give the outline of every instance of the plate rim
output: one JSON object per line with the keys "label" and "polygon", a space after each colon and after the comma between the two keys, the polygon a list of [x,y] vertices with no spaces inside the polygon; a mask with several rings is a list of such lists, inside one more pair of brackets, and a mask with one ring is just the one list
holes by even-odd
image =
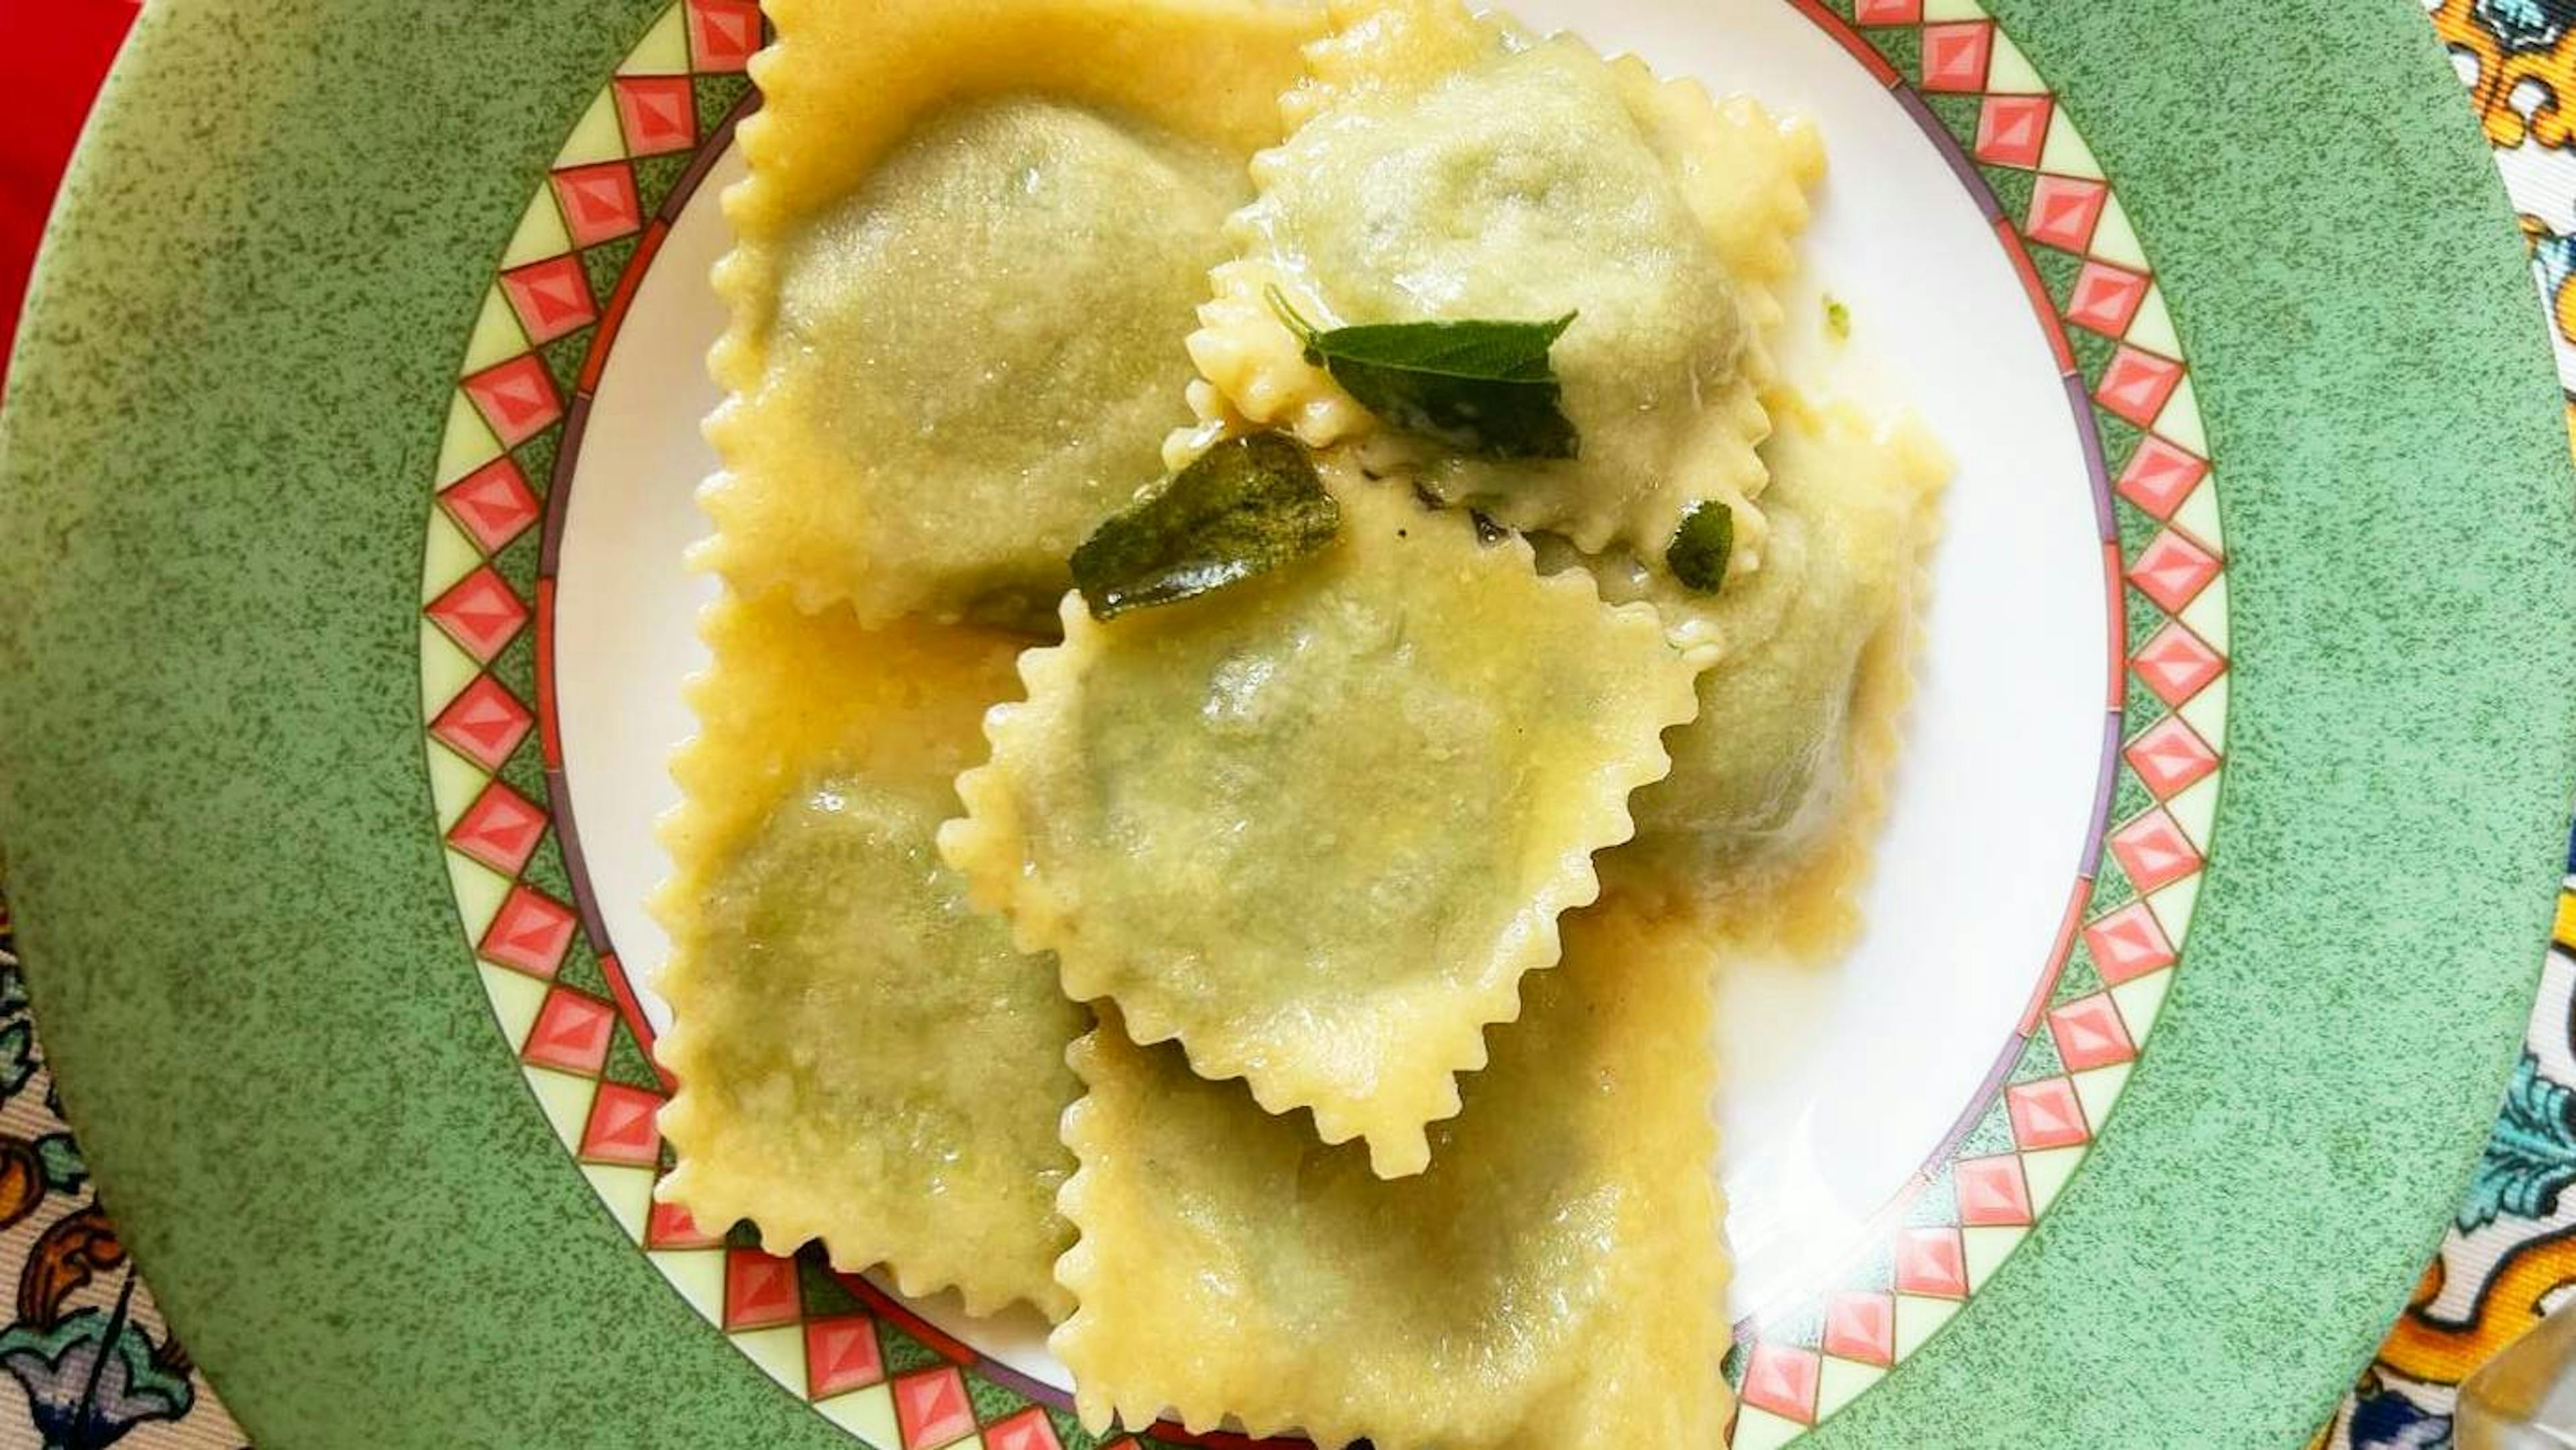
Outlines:
{"label": "plate rim", "polygon": [[[10,839],[24,951],[57,1060],[71,1084],[73,1110],[101,1174],[129,1218],[129,1229],[178,1323],[209,1358],[215,1377],[254,1430],[333,1422],[297,1405],[271,1375],[253,1372],[249,1364],[269,1359],[232,1325],[274,1318],[282,1305],[267,1303],[234,1322],[208,1308],[217,1299],[273,1301],[303,1295],[272,1284],[252,1290],[235,1251],[224,1250],[207,1225],[182,1223],[178,1205],[191,1199],[242,1199],[219,1183],[221,1167],[205,1153],[172,1154],[163,1085],[119,1073],[120,1031],[165,1046],[165,1074],[201,1092],[222,1093],[231,1064],[205,1060],[215,1044],[241,1045],[251,1024],[227,1022],[225,1031],[193,1043],[163,1008],[128,989],[152,978],[174,983],[192,967],[179,948],[181,919],[262,924],[238,901],[219,900],[221,887],[295,878],[248,869],[250,860],[297,861],[300,853],[273,843],[233,869],[170,861],[167,875],[138,877],[134,861],[114,861],[115,832],[84,833],[77,803],[119,812],[130,831],[150,823],[172,832],[172,844],[240,840],[234,823],[208,820],[210,801],[154,805],[138,771],[148,762],[202,786],[218,785],[201,743],[175,740],[169,722],[145,717],[180,680],[208,687],[219,697],[237,678],[282,677],[308,694],[330,682],[312,672],[324,662],[290,650],[296,658],[254,657],[249,635],[218,642],[237,652],[192,660],[175,657],[182,647],[206,642],[183,631],[156,636],[144,628],[175,605],[100,594],[103,569],[134,560],[171,561],[186,558],[202,517],[136,509],[132,500],[84,489],[61,459],[86,452],[97,465],[91,473],[125,478],[130,490],[153,486],[176,447],[190,441],[168,435],[206,419],[162,395],[172,382],[191,382],[219,397],[229,383],[220,362],[237,361],[238,339],[206,333],[172,339],[188,347],[164,352],[159,370],[107,364],[83,342],[111,324],[131,332],[132,305],[77,275],[83,253],[115,245],[136,258],[164,263],[169,276],[240,284],[231,260],[209,238],[156,230],[140,217],[174,208],[183,214],[204,199],[177,177],[155,180],[141,169],[186,121],[204,125],[215,102],[248,93],[289,116],[310,91],[254,75],[228,90],[218,74],[224,61],[260,60],[254,41],[221,23],[255,8],[234,0],[186,13],[155,11],[140,26],[105,93],[67,187],[29,301],[9,411],[0,417],[0,534],[60,541],[61,553],[23,592],[0,607],[0,827]],[[2335,1274],[2330,1296],[2357,1325],[2351,1333],[2284,1348],[2280,1375],[2258,1387],[2227,1387],[2188,1374],[2197,1354],[2170,1356],[2173,1374],[2145,1376],[2144,1398],[2212,1416],[2210,1423],[2248,1428],[2286,1424],[2303,1399],[2312,1408],[2306,1428],[2321,1423],[2341,1380],[2328,1383],[2317,1372],[2340,1358],[2356,1370],[2379,1321],[2361,1311],[2393,1313],[2474,1153],[2538,974],[2568,782],[2576,778],[2576,732],[2542,702],[2493,720],[2476,744],[2478,758],[2522,770],[2498,769],[2497,795],[2513,799],[2463,801],[2463,814],[2476,816],[2490,838],[2472,844],[2478,861],[2531,862],[2520,890],[2530,929],[2517,938],[2509,909],[2456,928],[2475,940],[2459,940],[2446,953],[2462,967],[2456,989],[2428,994],[2420,984],[2385,983],[2397,990],[2356,1001],[2356,1009],[2393,1023],[2400,1006],[2423,1005],[2469,1057],[2493,1041],[2492,1081],[2454,1072],[2418,1083],[2443,1127],[2415,1135],[2438,1146],[2403,1160],[2368,1228],[2369,1270]],[[481,243],[466,223],[515,212],[572,116],[548,124],[534,113],[584,100],[659,8],[659,0],[619,0],[549,15],[434,28],[409,44],[377,38],[334,63],[375,63],[375,71],[335,71],[320,61],[306,85],[354,93],[364,75],[422,72],[452,87],[463,87],[483,114],[501,123],[468,144],[425,156],[408,152],[445,194],[465,198],[452,221],[457,240],[405,295],[402,310],[430,336],[376,341],[388,370],[408,387],[452,369],[454,347],[470,325],[481,282],[454,285],[454,274],[489,276],[492,250],[508,230],[483,228]],[[1859,1443],[1886,1423],[1925,1423],[1913,1416],[1938,1414],[1960,1431],[1956,1443],[2013,1443],[2052,1426],[2074,1439],[2090,1423],[2079,1406],[2050,1409],[2045,1373],[2010,1376],[2023,1387],[1994,1393],[1996,1375],[1932,1370],[1936,1363],[2020,1366],[2106,1362],[2102,1353],[2052,1355],[2033,1342],[2035,1320],[2086,1320],[2049,1296],[2032,1264],[2055,1256],[2134,1278],[2141,1265],[2102,1235],[2149,1197],[2132,1191],[2124,1198],[2100,1176],[2145,1157],[2130,1145],[2151,1135],[2142,1106],[2154,1106],[2152,1117],[2189,1119],[2189,1082],[2176,1086],[2169,1035],[2189,1022],[2217,1023],[2252,986],[2238,976],[2211,974],[2195,942],[2194,972],[2177,985],[2172,1020],[2126,1093],[2103,1150],[2122,1155],[2089,1170],[1995,1284],[1908,1371],[1824,1428],[1825,1443]],[[2458,233],[2484,228],[2493,244],[2466,245],[2440,259],[2455,288],[2451,309],[2470,318],[2466,338],[2453,338],[2443,359],[2471,377],[2491,363],[2506,375],[2518,370],[2544,379],[2542,334],[2535,327],[2490,164],[2430,33],[2411,13],[2399,12],[2388,22],[2318,11],[2304,18],[2353,43],[2332,84],[2352,87],[2358,66],[2381,102],[2421,122],[2401,137],[2394,168],[2440,196]],[[2123,194],[2144,212],[2162,181],[2140,188],[2134,177],[2172,173],[2172,137],[2141,133],[2114,113],[2170,111],[2180,86],[2204,83],[2230,62],[2243,62],[2257,36],[2193,37],[2208,53],[2191,55],[2175,36],[2189,37],[2194,0],[2139,0],[2121,17],[2084,14],[2043,0],[1998,0],[1992,7],[2020,41],[2042,59],[2103,153]],[[2493,503],[2508,517],[2530,516],[2541,546],[2472,554],[2500,577],[2539,585],[2504,621],[2525,625],[2531,645],[2515,668],[2499,666],[2495,677],[2563,685],[2576,657],[2564,568],[2551,568],[2549,545],[2561,555],[2576,534],[2566,505],[2568,468],[2555,404],[2543,412],[2538,385],[2527,410],[2503,409],[2481,418],[2485,431],[2436,437],[2461,463],[2479,503]],[[318,188],[308,196],[269,190],[254,208],[272,224],[309,236],[323,229],[323,211],[357,197],[380,208],[392,200],[382,179],[345,168],[345,157],[318,157],[314,133],[288,131],[278,142],[298,167],[318,165],[337,190]],[[2226,406],[2244,417],[2243,394],[2261,397],[2279,381],[2223,372],[2211,346],[2220,356],[2248,345],[2214,316],[2214,299],[2233,290],[2224,275],[2200,278],[2213,302],[2197,302],[2190,288],[2178,290],[2177,325],[2191,338],[2191,353],[2209,375],[2204,406],[2222,392],[2238,395]],[[592,1240],[612,1229],[584,1200],[590,1190],[556,1160],[543,1171],[561,1181],[482,1193],[475,1213],[490,1216],[525,1196],[517,1216]],[[308,646],[328,638],[381,669],[386,620],[377,618],[368,586],[323,583],[329,604],[310,639],[274,638]],[[2219,415],[2211,422],[2230,473],[2226,528],[2243,552],[2248,529],[2257,540],[2282,527],[2276,509],[2249,507],[2238,498],[2272,456],[2248,448]],[[434,1089],[457,1103],[496,1105],[491,1083],[472,1081],[483,1074],[516,1096],[500,1119],[515,1111],[531,1120],[510,1126],[549,1157],[556,1151],[506,1067],[477,1040],[467,1050],[486,1060]],[[2152,250],[2167,277],[2210,267],[2210,253],[2237,239],[2224,217],[2186,225],[2142,221]],[[411,455],[409,472],[375,465],[348,475],[341,490],[352,495],[363,485],[402,494],[414,527],[426,515],[424,439],[410,436],[379,454]],[[64,640],[146,647],[148,688],[119,690],[94,659],[76,659]],[[757,1374],[725,1364],[727,1375],[708,1379],[714,1399],[767,1423],[778,1397]],[[425,882],[443,905],[446,886],[424,854],[384,840],[363,870],[389,881]],[[2241,617],[2264,588],[2291,599],[2324,598],[2323,583],[2285,565],[2260,570],[2234,600]],[[101,923],[81,914],[102,882],[124,885],[126,898],[155,909],[135,911],[135,930],[114,940]],[[2262,159],[2283,169],[2324,159],[2296,126],[2255,137]],[[272,29],[347,20],[346,7],[310,0],[258,8]],[[229,472],[206,467],[183,483],[201,505],[216,504],[253,475],[236,459]],[[2483,900],[2504,899],[2511,869],[2452,868],[2465,892]],[[88,701],[124,693],[106,728],[89,736],[61,729]],[[280,452],[298,475],[322,479],[330,460],[315,455],[337,440],[315,437]],[[111,439],[77,416],[82,405],[112,410],[111,401],[133,412],[131,432]],[[200,573],[163,580],[191,604],[239,600]],[[2267,824],[2234,818],[2250,808],[2232,788],[2233,802],[2221,805],[2221,830],[2238,839],[2264,840]],[[435,415],[409,400],[383,403],[383,432],[418,435],[417,418]],[[301,520],[290,530],[328,547],[317,559],[345,555],[353,547],[327,521]],[[362,1267],[306,1262],[285,1276],[345,1288]],[[2249,662],[2235,708],[2282,686],[2269,663]],[[2233,901],[2251,888],[2231,889],[2223,868],[2201,912],[2227,915],[2255,908]],[[561,1353],[542,1355],[558,1389],[599,1375],[603,1366],[566,1363]],[[317,275],[344,282],[361,275],[368,252],[354,250],[327,257]],[[691,1332],[703,1334],[693,1322],[674,1327],[669,1313],[640,1315],[646,1333],[673,1347]],[[2311,1060],[2299,1053],[2237,1058],[2274,1077]],[[2443,229],[2391,226],[2416,262]],[[2318,99],[2318,77],[2290,75],[2276,104]],[[2421,398],[2425,426],[2461,415],[2455,399]],[[626,1271],[670,1310],[692,1320],[638,1263]],[[2282,17],[2234,18],[2241,30],[2278,41]],[[527,81],[524,87],[476,84],[468,67],[482,65]],[[2231,1286],[2215,1266],[2191,1270],[2198,1286],[2223,1299]],[[633,1407],[612,1407],[582,1424],[584,1440],[619,1422]],[[2366,1122],[2356,1110],[2304,1120],[2321,1129],[2349,1128]],[[419,944],[431,955],[453,955],[453,921]],[[2382,502],[2405,498],[2402,490],[2390,492],[2387,459],[2357,471],[2380,481]],[[2329,278],[2320,287],[2347,308],[2354,302],[2352,278]],[[174,319],[157,325],[211,324],[210,314],[177,302]],[[247,555],[291,568],[273,534]],[[460,1005],[479,1014],[483,1003],[450,991],[424,1021]],[[2136,63],[2140,34],[2162,35],[2142,49],[2170,62],[2163,71]],[[480,1354],[497,1354],[489,1326],[462,1338]],[[299,319],[262,312],[261,334],[295,328]],[[412,772],[421,769],[407,729],[392,731],[394,750],[411,749]],[[596,1284],[590,1298],[630,1303],[635,1296]],[[2120,36],[2133,42],[2119,67],[2103,60]],[[2371,195],[2366,182],[2347,179],[2347,206]],[[336,794],[330,780],[305,780],[313,799]],[[481,1375],[521,1362],[502,1355],[476,1367]],[[2458,527],[2468,506],[2452,500],[2445,526]],[[2395,293],[2362,289],[2359,302],[2384,304]],[[2130,1357],[2124,1363],[2134,1375],[2164,1362]],[[426,127],[386,127],[417,145]],[[540,77],[586,74],[549,92]],[[195,726],[216,724],[202,709],[178,717]],[[2374,984],[2371,971],[2356,968],[2345,986]],[[233,1353],[245,1367],[238,1385],[224,1363]],[[370,0],[390,24],[399,11],[385,0]],[[2543,508],[2527,496],[2546,486],[2555,493]],[[426,783],[409,782],[425,817]],[[2007,1301],[2029,1300],[2022,1326]],[[260,133],[238,127],[231,135],[247,145]],[[2367,535],[2394,533],[2385,523],[2362,525]],[[2399,42],[2397,21],[2422,31]],[[362,751],[363,739],[335,737],[335,743]],[[391,668],[407,673],[416,655],[404,655]],[[2240,1175],[2259,1168],[2262,1154],[2239,1166]],[[2420,1233],[2402,1223],[2419,1207]],[[383,910],[386,918],[415,918],[418,912]],[[298,1122],[298,1135],[331,1125]],[[2534,764],[2556,768],[2545,785]],[[2362,275],[2403,278],[2404,268]],[[2399,1251],[2413,1241],[2413,1257],[2401,1262]],[[505,1249],[493,1266],[520,1258]],[[2473,459],[2490,465],[2484,472],[2465,467]],[[2290,260],[2297,260],[2298,238],[2289,239]],[[242,368],[243,384],[263,371]],[[2138,1398],[2128,1400],[2127,1414],[2142,1408]]]}

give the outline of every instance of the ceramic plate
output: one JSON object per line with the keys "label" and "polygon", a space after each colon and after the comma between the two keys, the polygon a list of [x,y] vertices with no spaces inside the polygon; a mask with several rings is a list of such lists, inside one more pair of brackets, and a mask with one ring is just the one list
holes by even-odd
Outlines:
{"label": "ceramic plate", "polygon": [[[1534,0],[1519,12],[1817,119],[1834,164],[1791,313],[1793,371],[1912,398],[1958,453],[1921,696],[1860,949],[1829,972],[1751,964],[1729,977],[1724,1013],[1739,1446],[2293,1444],[2320,1423],[2437,1238],[2513,1055],[2539,957],[2576,743],[2568,713],[2576,527],[2555,390],[2500,193],[2430,30],[2410,6],[2201,0]],[[971,1320],[655,1205],[659,933],[643,912],[704,582],[683,574],[719,311],[706,283],[762,21],[749,0],[608,0],[540,7],[210,0],[146,16],[91,128],[44,258],[0,441],[0,527],[15,568],[0,616],[0,827],[40,1012],[97,1174],[177,1326],[254,1435],[271,1446],[729,1444],[1087,1450],[1033,1323]]]}

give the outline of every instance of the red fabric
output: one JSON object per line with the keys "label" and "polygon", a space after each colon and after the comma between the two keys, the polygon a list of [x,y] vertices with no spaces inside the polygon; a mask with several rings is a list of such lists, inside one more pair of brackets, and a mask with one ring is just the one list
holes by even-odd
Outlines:
{"label": "red fabric", "polygon": [[94,96],[137,10],[134,0],[8,0],[0,5],[0,387],[5,387],[8,360],[27,279],[55,191]]}

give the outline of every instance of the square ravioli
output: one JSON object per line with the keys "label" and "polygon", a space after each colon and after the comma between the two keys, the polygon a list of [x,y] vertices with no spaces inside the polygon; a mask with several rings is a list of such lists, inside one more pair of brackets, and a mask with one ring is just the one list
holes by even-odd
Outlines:
{"label": "square ravioli", "polygon": [[1556,962],[1558,915],[1597,896],[1592,854],[1631,836],[1628,793],[1667,771],[1661,732],[1693,714],[1696,661],[1673,648],[1650,606],[1607,607],[1580,571],[1542,578],[1517,536],[1486,538],[1462,511],[1424,509],[1409,490],[1334,466],[1341,530],[1318,555],[1203,597],[1098,622],[1067,598],[1064,644],[1023,657],[1029,699],[991,712],[992,759],[957,782],[967,813],[940,841],[984,902],[1006,910],[1023,950],[1056,952],[1071,996],[1113,1002],[1139,1042],[1177,1040],[1203,1076],[1242,1079],[1271,1112],[1310,1109],[1323,1142],[1363,1137],[1381,1175],[1420,1173],[1430,1156],[1424,1125],[1458,1110],[1457,1074],[1485,1064],[1485,1025],[1515,1017],[1522,974]]}
{"label": "square ravioli", "polygon": [[[1587,551],[1618,544],[1657,559],[1692,505],[1717,500],[1742,513],[1740,539],[1757,546],[1762,469],[1755,447],[1768,429],[1756,390],[1768,380],[1767,336],[1780,315],[1772,290],[1789,268],[1823,155],[1810,127],[1778,121],[1748,99],[1716,104],[1697,83],[1659,81],[1635,58],[1606,61],[1571,35],[1534,39],[1503,20],[1471,15],[1456,0],[1334,5],[1334,35],[1309,48],[1308,76],[1286,103],[1294,131],[1253,161],[1260,195],[1232,221],[1237,256],[1218,269],[1190,349],[1205,382],[1192,395],[1210,430],[1259,425],[1287,427],[1314,446],[1366,437],[1373,462],[1410,471],[1444,501],[1475,507],[1511,527],[1561,532]],[[1577,441],[1568,457],[1500,459],[1387,429],[1336,383],[1280,315],[1281,303],[1326,325],[1574,317],[1550,353]]]}
{"label": "square ravioli", "polygon": [[1604,860],[1605,875],[1708,904],[1737,942],[1817,958],[1845,944],[1860,924],[1857,902],[1898,751],[1901,716],[1912,690],[1939,499],[1951,467],[1941,446],[1910,416],[1883,422],[1842,403],[1814,404],[1783,390],[1769,401],[1778,427],[1762,449],[1772,477],[1762,502],[1772,526],[1763,564],[1712,598],[1663,594],[1659,606],[1718,653],[1717,663],[1699,679],[1700,714],[1668,738],[1673,771],[1634,799],[1640,838]]}
{"label": "square ravioli", "polygon": [[1022,1300],[1057,1318],[1070,1307],[1051,1266],[1071,1237],[1053,1202],[1073,1163],[1059,1140],[1060,1115],[1077,1090],[1063,1055],[1089,1016],[1061,995],[1053,962],[1014,951],[1002,923],[968,908],[963,882],[935,856],[934,828],[954,810],[953,773],[976,753],[980,711],[1009,691],[1015,639],[951,625],[863,629],[843,610],[809,617],[776,596],[758,603],[719,602],[706,623],[715,663],[692,687],[703,730],[673,764],[686,798],[665,829],[677,872],[655,903],[672,936],[672,958],[655,983],[676,1019],[659,1052],[680,1085],[660,1124],[677,1160],[661,1192],[714,1230],[747,1218],[781,1252],[818,1237],[841,1269],[888,1268],[907,1294],[955,1286],[974,1313]]}
{"label": "square ravioli", "polygon": [[1567,918],[1565,965],[1530,978],[1523,1019],[1494,1033],[1492,1066],[1467,1081],[1464,1113],[1432,1130],[1440,1141],[1425,1175],[1383,1181],[1352,1148],[1319,1146],[1300,1126],[1265,1114],[1234,1084],[1201,1080],[1170,1046],[1138,1047],[1109,1010],[1073,1056],[1088,1093],[1067,1118],[1067,1136],[1082,1164],[1061,1202],[1082,1236],[1059,1270],[1080,1304],[1051,1342],[1076,1379],[1079,1412],[1096,1434],[1114,1418],[1135,1427],[1170,1409],[1194,1432],[1230,1416],[1257,1435],[1301,1428],[1326,1448],[1366,1435],[1379,1450],[1565,1450],[1567,1446],[1719,1446],[1732,1407],[1719,1367],[1728,1341],[1710,1100],[1715,1089],[1707,947],[1688,928],[1609,903]]}
{"label": "square ravioli", "polygon": [[1134,0],[1111,6],[1068,0],[904,0],[867,6],[788,0],[767,7],[780,39],[756,64],[765,104],[738,132],[750,177],[725,197],[737,244],[716,273],[732,322],[711,363],[729,398],[708,425],[724,468],[703,493],[719,531],[697,556],[748,595],[785,589],[807,610],[846,603],[868,624],[905,616],[1044,627],[1075,544],[1157,474],[1159,437],[1187,414],[1185,335],[1210,266],[1224,255],[1223,217],[1249,194],[1245,157],[1277,134],[1276,94],[1291,81],[1312,13],[1248,0]]}

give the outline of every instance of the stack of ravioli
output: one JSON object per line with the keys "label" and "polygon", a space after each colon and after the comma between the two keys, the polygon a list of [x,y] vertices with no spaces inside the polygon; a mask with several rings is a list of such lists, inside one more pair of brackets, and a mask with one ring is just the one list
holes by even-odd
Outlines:
{"label": "stack of ravioli", "polygon": [[[924,1294],[953,1287],[973,1314],[1034,1305],[1092,1429],[1158,1418],[1399,1450],[1719,1444],[1730,1412],[1713,1119],[1712,974],[1732,951],[1830,953],[1848,936],[1906,691],[1942,457],[1915,426],[1799,397],[1770,354],[1823,152],[1808,127],[1445,0],[1335,0],[1326,10],[1239,0],[771,0],[777,42],[755,63],[765,108],[738,133],[751,174],[724,199],[738,242],[716,277],[730,305],[702,563],[724,579],[667,839],[677,871],[657,904],[672,933],[668,1200]],[[1071,587],[1073,551],[1194,459],[1258,434],[1295,440],[1338,515],[1328,544],[1224,587],[1103,618]],[[1344,390],[1287,319],[1370,324],[1575,315],[1550,355],[1575,456],[1498,458],[1390,424]],[[1719,587],[1683,585],[1666,550],[1691,509],[1715,503],[1734,526]]]}

